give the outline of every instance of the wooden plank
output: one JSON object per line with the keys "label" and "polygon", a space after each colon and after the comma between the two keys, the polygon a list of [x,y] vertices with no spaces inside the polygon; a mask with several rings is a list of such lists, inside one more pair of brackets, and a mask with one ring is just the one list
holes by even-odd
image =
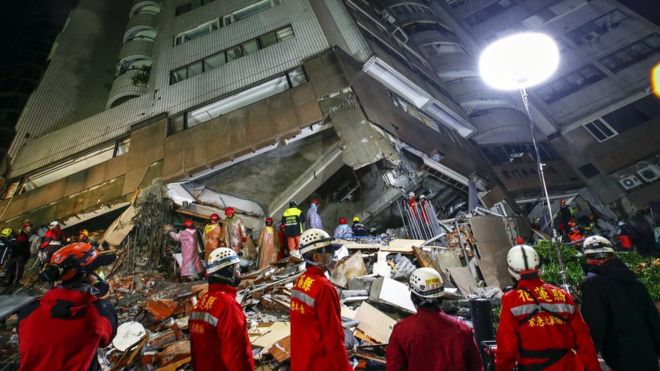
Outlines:
{"label": "wooden plank", "polygon": [[290,322],[275,322],[271,324],[264,324],[264,326],[258,326],[250,331],[249,336],[251,344],[254,346],[268,349],[276,342],[290,335]]}
{"label": "wooden plank", "polygon": [[290,358],[290,336],[288,336],[274,343],[272,347],[268,351],[275,359],[279,363],[286,361]]}

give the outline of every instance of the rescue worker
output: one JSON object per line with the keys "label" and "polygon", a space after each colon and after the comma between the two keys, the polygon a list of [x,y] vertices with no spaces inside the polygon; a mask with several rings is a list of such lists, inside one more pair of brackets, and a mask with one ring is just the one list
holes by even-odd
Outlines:
{"label": "rescue worker", "polygon": [[32,223],[30,221],[26,221],[22,226],[16,238],[15,249],[14,247],[13,258],[15,263],[14,267],[14,271],[12,274],[12,279],[11,284],[19,284],[24,272],[24,268],[31,255],[30,250],[30,239],[32,227]]}
{"label": "rescue worker", "polygon": [[266,267],[272,263],[278,260],[278,251],[275,246],[275,240],[276,236],[272,217],[266,218],[264,227],[261,231],[257,243],[259,250],[259,259],[258,270]]}
{"label": "rescue worker", "polygon": [[45,261],[49,261],[50,256],[56,251],[63,246],[64,239],[64,235],[60,227],[60,223],[57,221],[52,221],[49,225],[47,230],[43,236],[40,248],[41,250],[46,252]]}
{"label": "rescue worker", "polygon": [[111,264],[117,257],[111,253],[101,253],[90,243],[75,243],[63,247],[52,255],[48,265],[39,276],[47,282],[61,281],[61,283],[47,291],[43,297],[23,308],[19,313],[18,331],[20,360],[19,370],[99,370],[100,366],[97,360],[97,348],[107,347],[115,335],[117,326],[117,317],[111,303],[103,298],[107,293],[110,286],[92,272],[102,266]]}
{"label": "rescue worker", "polygon": [[583,253],[587,260],[586,276],[582,284],[582,300],[581,311],[589,327],[596,349],[600,352],[608,366],[617,371],[657,371],[660,352],[660,316],[645,286],[639,281],[631,270],[614,255],[614,247],[609,240],[601,236],[590,236],[583,243]]}
{"label": "rescue worker", "polygon": [[210,215],[209,222],[205,225],[204,230],[204,242],[205,258],[207,261],[211,252],[224,244],[224,234],[223,229],[220,223],[220,218],[218,214],[214,213]]}
{"label": "rescue worker", "polygon": [[0,230],[0,263],[5,264],[4,268],[0,273],[2,280],[2,285],[9,283],[13,280],[13,274],[14,270],[13,263],[13,256],[15,248],[16,242],[16,237],[12,228],[7,227]]}
{"label": "rescue worker", "polygon": [[243,248],[248,239],[245,227],[242,219],[235,215],[235,210],[232,206],[225,209],[224,236],[225,246],[235,251],[237,254],[242,255]]}
{"label": "rescue worker", "polygon": [[474,337],[472,328],[465,323],[444,313],[441,308],[442,300],[444,293],[443,280],[439,273],[431,268],[418,268],[411,275],[409,279],[409,285],[411,292],[411,298],[418,312],[401,320],[395,325],[387,347],[386,358],[386,370],[391,371],[442,370],[463,371],[461,370],[478,371],[483,370],[481,356]]}
{"label": "rescue worker", "polygon": [[284,211],[281,223],[285,225],[285,235],[287,239],[287,244],[290,254],[300,258],[299,250],[301,235],[303,231],[304,216],[295,201],[290,201],[289,208]]}
{"label": "rescue worker", "polygon": [[512,277],[517,281],[513,289],[503,295],[499,325],[497,332],[496,370],[512,370],[517,363],[519,370],[585,370],[589,371],[600,370],[594,346],[589,331],[571,295],[562,289],[544,282],[539,276],[538,267],[540,262],[538,253],[529,245],[516,245],[511,248],[507,255],[508,270]]}
{"label": "rescue worker", "polygon": [[320,204],[319,200],[315,198],[312,198],[307,214],[306,219],[307,227],[311,229],[312,228],[323,229],[322,222],[320,217],[318,213],[318,208]]}
{"label": "rescue worker", "polygon": [[339,298],[336,290],[324,274],[333,268],[335,262],[333,255],[341,246],[333,243],[329,234],[319,229],[309,229],[302,234],[300,252],[305,260],[307,269],[296,281],[293,288],[290,308],[291,334],[290,365],[291,371],[324,370],[340,371],[351,370],[345,345],[344,331],[341,323]]}
{"label": "rescue worker", "polygon": [[361,223],[360,219],[358,216],[354,216],[353,221],[352,229],[352,233],[354,237],[363,237],[368,235],[368,231],[365,225]]}
{"label": "rescue worker", "polygon": [[559,207],[557,219],[558,226],[557,227],[561,234],[566,235],[568,231],[569,227],[568,225],[569,221],[573,218],[573,214],[570,208],[566,205],[566,201],[564,199],[560,199],[559,203]]}
{"label": "rescue worker", "polygon": [[340,217],[338,220],[339,225],[336,228],[334,232],[334,238],[339,239],[343,239],[352,238],[353,236],[353,231],[351,227],[347,225],[347,221],[345,217]]}
{"label": "rescue worker", "polygon": [[204,270],[198,254],[198,240],[197,231],[194,226],[192,220],[188,219],[183,222],[184,229],[177,233],[173,231],[171,225],[166,225],[165,228],[169,233],[170,237],[180,243],[181,247],[182,260],[180,270],[180,276],[184,279],[194,279]]}
{"label": "rescue worker", "polygon": [[619,245],[620,245],[622,249],[628,251],[633,249],[634,245],[631,228],[623,221],[618,221],[617,236],[619,241]]}
{"label": "rescue worker", "polygon": [[287,239],[285,233],[285,226],[283,223],[279,223],[278,225],[277,240],[279,249],[278,256],[278,260],[282,259],[290,255],[289,254]]}
{"label": "rescue worker", "polygon": [[89,231],[86,229],[81,229],[79,232],[77,240],[77,242],[89,242]]}
{"label": "rescue worker", "polygon": [[208,281],[209,285],[208,292],[202,296],[194,308],[189,318],[189,325],[192,362],[193,370],[201,371],[232,370],[240,371],[249,370],[254,370],[254,364],[251,346],[247,331],[246,318],[241,306],[236,300],[237,287],[240,282],[240,271],[239,267],[240,259],[236,252],[226,247],[221,247],[212,251],[207,262]]}

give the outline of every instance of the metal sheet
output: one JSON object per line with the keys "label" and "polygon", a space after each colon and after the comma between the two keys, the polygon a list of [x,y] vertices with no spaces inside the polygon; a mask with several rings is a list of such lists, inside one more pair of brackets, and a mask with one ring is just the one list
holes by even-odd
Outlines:
{"label": "metal sheet", "polygon": [[0,295],[0,319],[3,319],[17,312],[22,308],[27,305],[36,300],[36,298],[31,296],[22,296],[4,295]]}
{"label": "metal sheet", "polygon": [[506,255],[511,245],[511,243],[507,235],[502,218],[487,216],[478,216],[468,219],[477,242],[477,249],[479,254],[478,265],[488,286],[506,287],[511,284],[511,279],[508,273],[506,261]]}

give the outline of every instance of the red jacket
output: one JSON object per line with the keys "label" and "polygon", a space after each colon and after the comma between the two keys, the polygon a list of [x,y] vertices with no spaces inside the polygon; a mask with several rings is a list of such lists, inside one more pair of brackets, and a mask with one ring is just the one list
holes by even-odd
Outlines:
{"label": "red jacket", "polygon": [[20,311],[18,327],[20,362],[20,370],[97,370],[99,366],[96,356],[98,347],[106,347],[115,335],[117,323],[116,314],[111,304],[105,300],[100,300],[89,292],[89,286],[82,286],[75,289],[59,286],[49,290],[40,301],[35,302]]}
{"label": "red jacket", "polygon": [[55,241],[60,242],[60,246],[62,245],[61,243],[64,239],[64,235],[61,229],[58,227],[59,228],[52,229],[48,229],[44,234],[40,248],[43,249],[47,247],[48,247],[51,242],[51,241]]}
{"label": "red jacket", "polygon": [[236,300],[236,288],[221,284],[210,284],[208,293],[203,296],[195,306],[189,318],[189,325],[193,370],[212,370],[216,371],[233,370],[237,371],[254,370],[254,364],[251,346],[248,335],[245,315],[241,307]]}
{"label": "red jacket", "polygon": [[291,324],[291,356],[290,367],[292,371],[330,370],[334,371],[353,370],[348,361],[344,338],[344,331],[341,324],[339,298],[335,288],[324,275],[320,268],[313,266],[308,266],[306,272],[299,277],[295,283],[292,293],[290,316]]}
{"label": "red jacket", "polygon": [[[591,371],[600,370],[594,346],[587,326],[571,296],[567,292],[552,285],[544,283],[536,274],[533,278],[519,280],[516,288],[503,295],[497,339],[496,370],[511,370],[517,362],[523,366],[551,362],[548,352],[555,353],[556,362],[547,365],[543,369],[548,371],[571,370],[586,370]],[[555,315],[543,310],[536,310],[540,307],[552,311]],[[543,353],[529,354],[534,351]]]}
{"label": "red jacket", "polygon": [[483,370],[481,356],[473,335],[473,331],[467,324],[444,313],[440,310],[432,310],[419,307],[417,313],[400,321],[395,325],[387,347],[386,366],[387,371],[411,370],[427,370],[478,371]]}

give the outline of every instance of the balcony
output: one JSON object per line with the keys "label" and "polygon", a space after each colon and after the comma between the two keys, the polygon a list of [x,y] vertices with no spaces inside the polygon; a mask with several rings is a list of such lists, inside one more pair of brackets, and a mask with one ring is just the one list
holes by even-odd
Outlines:
{"label": "balcony", "polygon": [[519,111],[511,109],[493,109],[481,114],[472,116],[472,122],[478,129],[478,133],[471,138],[479,144],[501,144],[521,142],[531,142],[531,137],[528,120],[525,114]]}
{"label": "balcony", "polygon": [[147,83],[142,83],[146,76],[148,79],[148,73],[140,69],[132,69],[116,77],[110,90],[106,108],[110,108],[115,106],[117,102],[136,97],[146,93],[148,88]]}
{"label": "balcony", "polygon": [[153,45],[153,41],[133,39],[125,43],[122,47],[119,54],[119,60],[121,61],[133,57],[143,57],[150,58],[152,55]]}
{"label": "balcony", "polygon": [[127,34],[128,34],[135,29],[142,29],[144,28],[157,29],[158,23],[158,14],[143,13],[139,13],[134,15],[128,22],[126,29],[125,36],[125,40]]}
{"label": "balcony", "polygon": [[136,15],[141,14],[159,14],[161,7],[159,0],[133,0],[130,13],[130,19]]}

